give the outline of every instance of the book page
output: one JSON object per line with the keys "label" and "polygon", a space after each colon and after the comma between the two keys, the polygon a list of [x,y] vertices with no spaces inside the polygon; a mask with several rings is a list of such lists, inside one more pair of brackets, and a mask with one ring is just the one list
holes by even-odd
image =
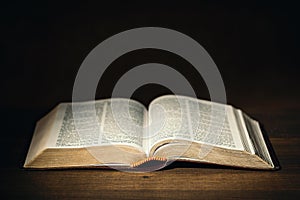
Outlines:
{"label": "book page", "polygon": [[[126,99],[109,99],[105,100],[101,100],[93,102],[74,103],[73,108],[71,103],[65,103],[61,106],[65,110],[60,127],[59,126],[58,134],[55,146],[58,147],[80,147],[104,145],[119,144],[124,144],[142,148],[142,140],[144,117],[146,110],[144,106],[138,102]],[[75,107],[76,111],[76,118],[72,111]],[[113,113],[112,105],[118,111]]]}
{"label": "book page", "polygon": [[158,142],[159,141],[169,138],[179,138],[183,139],[192,140],[193,136],[189,124],[190,123],[188,113],[188,108],[185,99],[180,98],[176,99],[175,96],[163,96],[165,97],[160,97],[156,99],[150,104],[149,109],[148,115],[149,119],[149,147]]}
{"label": "book page", "polygon": [[202,142],[216,146],[231,149],[244,150],[244,149],[238,128],[236,119],[234,115],[233,108],[232,106],[212,102],[203,100],[189,99],[190,112],[192,123],[192,128],[194,136],[194,141]]}
{"label": "book page", "polygon": [[118,143],[127,144],[132,144],[141,147],[143,146],[143,133],[144,119],[147,113],[146,108],[141,104],[135,101],[126,99],[113,99],[106,103],[105,113],[103,117],[103,123],[104,125],[102,130],[101,141],[102,144]]}
{"label": "book page", "polygon": [[197,99],[189,97],[171,95],[167,95],[156,99],[150,104],[149,111],[149,115],[151,119],[151,123],[149,132],[150,137],[149,142],[151,146],[160,141],[168,139],[181,139],[198,142],[231,149],[243,149],[241,139],[237,127],[233,112],[233,108],[230,106]]}

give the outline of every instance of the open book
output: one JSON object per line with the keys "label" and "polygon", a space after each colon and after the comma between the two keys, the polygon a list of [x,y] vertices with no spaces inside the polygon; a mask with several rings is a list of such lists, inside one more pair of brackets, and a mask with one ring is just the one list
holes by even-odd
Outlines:
{"label": "open book", "polygon": [[183,96],[167,95],[154,99],[147,108],[137,101],[119,98],[77,103],[61,103],[47,115],[38,122],[35,130],[24,166],[26,168],[63,168],[86,167],[117,167],[130,169],[157,165],[157,169],[173,161],[187,161],[257,169],[276,169],[278,165],[272,150],[262,132],[258,122],[252,119],[241,111],[231,106]]}

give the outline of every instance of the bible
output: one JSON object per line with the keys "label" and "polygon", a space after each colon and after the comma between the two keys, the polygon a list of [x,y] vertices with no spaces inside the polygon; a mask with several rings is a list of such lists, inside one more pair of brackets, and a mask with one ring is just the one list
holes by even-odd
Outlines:
{"label": "bible", "polygon": [[169,95],[164,95],[153,100],[147,108],[142,104],[132,99],[116,98],[84,102],[62,103],[57,106],[37,123],[25,162],[24,167],[41,169],[54,168],[105,168],[110,167],[124,169],[161,168],[174,161],[205,163],[244,168],[273,170],[279,167],[277,159],[266,135],[258,122],[250,117],[239,109],[233,107],[233,106],[185,96]]}

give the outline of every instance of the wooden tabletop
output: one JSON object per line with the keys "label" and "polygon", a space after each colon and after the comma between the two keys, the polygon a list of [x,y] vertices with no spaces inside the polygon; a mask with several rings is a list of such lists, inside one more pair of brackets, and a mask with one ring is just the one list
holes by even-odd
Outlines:
{"label": "wooden tabletop", "polygon": [[2,194],[10,198],[25,198],[68,199],[75,198],[84,199],[88,198],[103,199],[160,199],[164,198],[171,199],[188,199],[211,198],[226,197],[235,198],[239,197],[244,198],[275,198],[296,197],[300,195],[299,154],[300,138],[284,138],[270,138],[279,159],[282,169],[278,171],[262,171],[235,169],[217,166],[195,165],[189,165],[184,163],[180,163],[170,166],[166,169],[148,173],[134,173],[122,172],[114,170],[83,169],[77,170],[49,170],[43,171],[27,170],[14,166],[1,169]]}

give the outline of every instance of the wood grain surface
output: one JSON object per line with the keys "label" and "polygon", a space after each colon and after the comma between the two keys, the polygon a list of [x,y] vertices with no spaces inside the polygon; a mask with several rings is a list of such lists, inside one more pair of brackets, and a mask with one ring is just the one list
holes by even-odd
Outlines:
{"label": "wood grain surface", "polygon": [[10,167],[1,169],[2,190],[1,194],[11,198],[25,198],[68,199],[75,198],[84,199],[88,198],[105,199],[159,199],[163,198],[172,199],[179,199],[186,198],[190,199],[209,198],[228,197],[232,198],[236,197],[247,198],[275,198],[296,197],[300,195],[300,186],[299,150],[300,138],[270,138],[279,159],[282,169],[278,171],[260,171],[226,168],[218,166],[201,165],[192,165],[185,163],[178,163],[170,166],[164,170],[148,173],[130,173],[113,170],[90,170],[86,169],[74,170],[56,170],[36,171]]}

